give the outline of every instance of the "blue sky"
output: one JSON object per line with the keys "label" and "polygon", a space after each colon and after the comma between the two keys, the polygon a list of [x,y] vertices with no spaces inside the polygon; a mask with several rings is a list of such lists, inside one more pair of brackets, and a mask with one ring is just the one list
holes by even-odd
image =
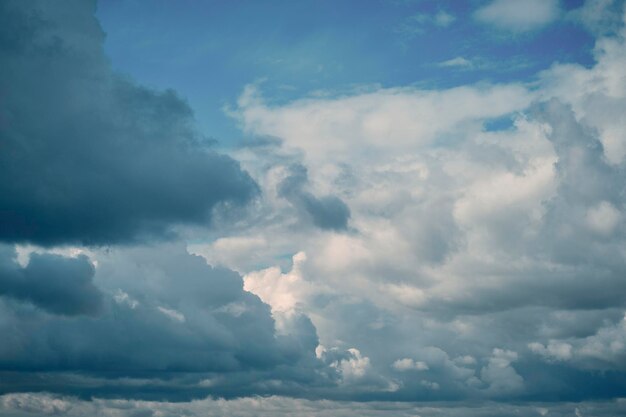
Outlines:
{"label": "blue sky", "polygon": [[[581,0],[560,3],[561,14],[555,21],[523,32],[512,32],[482,24],[472,15],[481,3],[474,1],[386,1],[356,2],[347,1],[185,2],[184,6],[170,1],[153,1],[148,12],[141,1],[111,1],[99,3],[97,14],[107,35],[105,49],[115,68],[153,87],[174,89],[190,102],[205,133],[220,140],[224,144],[236,141],[241,134],[222,110],[225,105],[232,105],[246,84],[260,82],[270,100],[280,102],[300,97],[319,90],[331,93],[371,85],[390,87],[413,85],[428,89],[450,87],[471,83],[532,82],[539,71],[548,68],[555,62],[592,63],[593,37],[576,21],[564,18],[567,12],[581,6]],[[446,62],[461,57],[473,65],[441,66]],[[438,23],[437,15],[446,17]]]}
{"label": "blue sky", "polygon": [[0,416],[249,416],[306,415],[317,416],[562,417],[616,416],[626,414],[626,16],[624,0],[311,1],[6,0],[0,3],[0,332]]}

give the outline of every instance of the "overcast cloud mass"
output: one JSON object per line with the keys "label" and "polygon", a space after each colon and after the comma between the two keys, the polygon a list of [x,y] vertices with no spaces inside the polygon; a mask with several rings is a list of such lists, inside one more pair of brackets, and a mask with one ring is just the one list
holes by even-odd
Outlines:
{"label": "overcast cloud mass", "polygon": [[552,0],[267,2],[21,1],[0,2],[0,415],[5,416],[392,416],[626,416],[626,12],[623,0]]}

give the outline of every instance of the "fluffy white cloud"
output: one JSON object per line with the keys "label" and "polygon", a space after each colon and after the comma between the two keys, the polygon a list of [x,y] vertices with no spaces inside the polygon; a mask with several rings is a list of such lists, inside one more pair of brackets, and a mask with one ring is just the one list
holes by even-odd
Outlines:
{"label": "fluffy white cloud", "polygon": [[545,344],[534,342],[528,345],[530,350],[548,362],[568,361],[571,366],[583,369],[600,369],[604,370],[617,369],[624,369],[624,359],[626,359],[626,317],[614,323],[608,323],[600,328],[593,334],[586,337],[571,337],[565,340],[550,340]]}
{"label": "fluffy white cloud", "polygon": [[594,54],[597,61],[596,65],[590,68],[575,64],[557,64],[541,74],[541,95],[546,98],[551,97],[557,97],[562,101],[572,106],[578,120],[597,131],[603,146],[604,155],[610,163],[617,165],[621,163],[626,155],[626,136],[624,127],[626,123],[622,115],[626,112],[626,80],[623,76],[622,68],[626,67],[626,54],[625,39],[626,33],[623,27],[624,14],[622,14],[622,27],[615,36],[600,38],[596,43]]}
{"label": "fluffy white cloud", "polygon": [[263,301],[271,306],[273,311],[284,312],[289,312],[295,310],[302,301],[312,292],[311,285],[306,282],[302,276],[301,266],[306,260],[306,254],[302,251],[293,256],[293,265],[291,271],[285,274],[281,272],[280,268],[274,267],[259,271],[254,271],[244,276],[244,289],[258,295]]}
{"label": "fluffy white cloud", "polygon": [[590,360],[597,360],[602,362],[599,368],[610,369],[616,368],[623,369],[626,357],[626,315],[622,320],[615,324],[604,327],[598,330],[596,334],[579,341],[576,351],[577,356],[588,366],[595,366],[587,362]]}
{"label": "fluffy white cloud", "polygon": [[411,370],[422,371],[429,369],[428,365],[422,361],[416,361],[410,358],[406,358],[402,359],[398,359],[391,365],[395,370],[402,371],[407,371]]}
{"label": "fluffy white cloud", "polygon": [[548,344],[544,346],[543,344],[536,342],[530,343],[529,346],[530,350],[535,353],[540,355],[549,361],[565,361],[571,359],[572,355],[572,346],[568,343],[551,340]]}
{"label": "fluffy white cloud", "polygon": [[348,358],[333,362],[331,366],[335,367],[339,370],[343,382],[346,383],[363,378],[370,367],[370,360],[368,357],[364,357],[358,349],[354,348],[349,348],[348,353],[350,354]]}
{"label": "fluffy white cloud", "polygon": [[365,163],[364,158],[371,162],[372,151],[376,152],[378,163],[389,163],[389,157],[398,156],[398,153],[419,149],[446,135],[458,134],[472,127],[472,121],[499,117],[527,107],[533,96],[521,85],[489,86],[460,87],[442,91],[419,90],[408,88],[382,89],[366,93],[350,96],[300,100],[281,107],[271,107],[266,104],[254,86],[248,86],[238,101],[239,107],[238,116],[245,131],[255,134],[281,138],[285,146],[303,150],[308,160],[336,162],[350,160]]}

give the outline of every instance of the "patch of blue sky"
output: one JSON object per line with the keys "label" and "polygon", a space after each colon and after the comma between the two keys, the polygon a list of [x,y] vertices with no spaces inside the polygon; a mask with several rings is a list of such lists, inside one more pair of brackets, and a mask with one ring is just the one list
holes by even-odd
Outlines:
{"label": "patch of blue sky", "polygon": [[[99,2],[97,15],[108,35],[105,47],[114,67],[156,88],[173,88],[190,102],[202,131],[208,136],[217,138],[223,146],[235,145],[242,135],[234,120],[224,112],[224,106],[233,105],[246,84],[262,81],[263,96],[271,102],[279,103],[302,97],[315,91],[342,92],[364,85],[387,87],[412,86],[427,89],[439,89],[480,82],[494,83],[531,81],[537,72],[557,62],[574,62],[589,66],[592,62],[593,37],[569,19],[560,19],[547,26],[525,33],[511,34],[487,26],[475,20],[473,12],[485,2],[467,1],[329,1],[194,1],[176,2],[157,0],[149,3],[135,0]],[[562,13],[579,6],[580,1],[562,1]]]}
{"label": "patch of blue sky", "polygon": [[509,114],[496,118],[488,119],[483,122],[483,129],[486,131],[500,131],[507,130],[511,129],[514,125],[515,117],[514,119],[515,114]]}

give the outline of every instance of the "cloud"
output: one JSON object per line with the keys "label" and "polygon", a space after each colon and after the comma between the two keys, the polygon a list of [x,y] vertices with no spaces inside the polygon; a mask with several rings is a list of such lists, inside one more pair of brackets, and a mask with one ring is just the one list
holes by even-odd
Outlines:
{"label": "cloud", "polygon": [[239,108],[236,114],[246,132],[261,136],[271,136],[281,138],[288,149],[294,147],[305,152],[306,161],[325,159],[327,163],[348,162],[364,163],[363,158],[372,156],[370,152],[375,151],[380,163],[388,163],[389,153],[397,157],[399,152],[419,149],[432,144],[437,140],[466,128],[471,121],[499,117],[526,108],[532,100],[532,95],[522,85],[491,85],[465,86],[441,91],[406,88],[380,89],[364,93],[333,98],[313,98],[298,100],[281,107],[272,107],[265,104],[257,88],[249,85],[239,99]]}
{"label": "cloud", "polygon": [[580,24],[589,31],[596,36],[610,35],[614,34],[620,30],[622,25],[622,18],[621,13],[623,10],[623,1],[609,0],[587,0],[578,8],[568,12],[567,17],[571,20]]}
{"label": "cloud", "polygon": [[602,235],[610,235],[617,227],[621,220],[621,212],[613,205],[607,201],[602,201],[595,206],[590,208],[587,212],[586,217],[587,224],[591,230]]}
{"label": "cloud", "polygon": [[397,383],[382,376],[373,369],[370,358],[365,355],[358,349],[354,347],[346,349],[342,349],[335,347],[328,349],[321,344],[316,350],[317,357],[335,371],[334,375],[338,384],[338,388],[345,392],[349,392],[351,397],[360,394],[364,394],[376,392],[389,393],[393,394],[400,387]]}
{"label": "cloud", "polygon": [[11,247],[0,245],[0,296],[10,297],[14,299],[28,302],[50,313],[70,316],[79,315],[96,315],[102,308],[102,294],[92,281],[95,271],[89,259],[84,255],[74,258],[63,257],[58,255],[32,253],[26,267],[20,266],[17,261],[15,251]]}
{"label": "cloud", "polygon": [[340,199],[332,195],[317,197],[304,189],[308,181],[308,176],[306,168],[301,165],[292,165],[289,169],[289,174],[279,185],[279,195],[286,198],[296,207],[310,217],[314,225],[322,229],[339,230],[343,230],[347,229],[350,211],[347,205]]}
{"label": "cloud", "polygon": [[565,361],[571,359],[572,355],[572,345],[552,340],[545,346],[543,344],[535,342],[529,344],[529,348],[532,352],[540,355],[549,361]]}
{"label": "cloud", "polygon": [[452,24],[456,19],[454,16],[447,12],[443,10],[440,10],[435,14],[434,19],[434,24],[441,27],[446,27]]}
{"label": "cloud", "polygon": [[597,132],[599,140],[602,144],[604,156],[611,165],[619,165],[626,155],[626,142],[623,132],[623,124],[621,116],[626,110],[626,83],[619,68],[626,65],[625,31],[622,23],[616,36],[604,37],[599,38],[593,51],[597,64],[590,68],[575,64],[555,64],[549,70],[543,71],[540,75],[541,82],[539,91],[544,98],[557,97],[572,108],[576,119]]}
{"label": "cloud", "polygon": [[516,0],[493,0],[488,4],[478,9],[473,15],[479,22],[490,25],[500,30],[515,32],[524,32],[538,29],[552,22],[558,17],[560,13],[558,0],[529,0],[521,2]]}
{"label": "cloud", "polygon": [[[174,94],[144,89],[114,73],[102,61],[102,36],[85,3],[78,4],[74,18],[42,1],[25,21],[17,3],[7,3],[17,37],[3,36],[13,48],[4,52],[11,66],[0,71],[23,85],[25,99],[2,102],[8,141],[22,165],[2,165],[16,183],[8,202],[34,193],[59,215],[58,231],[49,229],[31,212],[38,235],[14,222],[3,240],[45,244],[90,243],[88,258],[68,247],[5,246],[0,257],[0,333],[8,335],[0,346],[0,393],[0,414],[171,414],[278,415],[292,412],[315,415],[572,415],[617,415],[623,402],[602,400],[626,395],[625,352],[624,174],[624,42],[622,34],[597,40],[594,66],[555,65],[540,74],[534,84],[477,84],[439,90],[413,87],[360,89],[341,96],[328,92],[284,102],[269,101],[257,87],[247,87],[233,113],[247,135],[273,139],[265,144],[235,151],[251,178],[232,159],[212,153],[192,129],[189,108]],[[217,206],[224,213],[253,196],[257,183],[262,193],[240,221],[197,232],[200,242],[161,242],[181,224],[203,225]],[[45,98],[25,87],[35,84],[28,62],[43,50],[62,70],[50,65],[39,86]],[[22,113],[38,103],[46,110],[60,96],[63,102],[27,127]],[[126,221],[112,208],[102,214],[97,190],[112,203],[122,201]],[[49,133],[68,152],[55,159],[45,152]],[[29,128],[36,132],[31,148],[18,141]],[[65,174],[29,178],[25,168]],[[70,124],[64,116],[98,127],[85,137],[85,126]],[[86,158],[84,176],[75,175],[78,155]],[[527,401],[556,399],[578,401],[575,405]],[[125,192],[107,186],[111,172]],[[57,209],[52,203],[68,196],[71,204]],[[146,237],[159,238],[142,247],[135,242]],[[39,18],[73,24],[39,24]],[[73,26],[89,15],[87,27]],[[186,166],[181,177],[169,170]],[[228,176],[242,189],[223,183]],[[135,190],[151,190],[147,199]]]}
{"label": "cloud", "polygon": [[[624,359],[626,359],[626,317],[616,323],[605,326],[599,329],[597,333],[581,340],[576,340],[574,353],[579,366],[586,368],[610,370],[615,369],[624,370]],[[557,343],[564,344],[564,342],[555,342]]]}
{"label": "cloud", "polygon": [[489,360],[488,365],[481,370],[481,379],[488,384],[487,390],[500,395],[504,395],[518,393],[523,390],[524,380],[510,364],[517,360],[518,356],[516,352],[496,348],[493,352],[493,356]]}
{"label": "cloud", "polygon": [[0,412],[11,417],[20,417],[62,414],[71,417],[81,417],[87,415],[98,417],[114,415],[121,417],[130,417],[158,415],[164,417],[186,416],[227,415],[241,417],[273,417],[278,415],[293,416],[347,417],[366,416],[376,417],[391,415],[405,417],[424,415],[440,417],[480,417],[513,416],[519,417],[536,416],[570,417],[578,410],[578,414],[602,417],[611,417],[622,414],[626,409],[623,401],[601,401],[569,403],[565,402],[498,404],[457,403],[452,405],[446,402],[430,403],[382,402],[318,401],[277,396],[244,398],[229,400],[209,398],[187,402],[173,402],[143,401],[120,399],[111,400],[96,398],[90,401],[78,399],[74,397],[53,395],[45,393],[25,393],[0,396]]}
{"label": "cloud", "polygon": [[416,361],[410,358],[405,358],[403,359],[399,359],[392,364],[392,366],[394,369],[402,372],[412,370],[421,371],[429,369],[428,365],[422,361]]}
{"label": "cloud", "polygon": [[444,67],[451,67],[470,68],[474,66],[474,64],[469,60],[465,58],[458,56],[460,57],[453,58],[442,62],[438,64],[439,66]]}
{"label": "cloud", "polygon": [[350,348],[347,352],[349,356],[347,358],[336,361],[331,364],[332,367],[336,367],[340,373],[343,382],[346,383],[363,378],[370,367],[370,361],[368,357],[364,357],[358,349]]}
{"label": "cloud", "polygon": [[544,343],[536,342],[531,343],[527,346],[534,354],[539,355],[546,363],[567,362],[569,366],[584,370],[591,369],[606,371],[624,370],[624,360],[626,356],[626,319],[622,318],[613,323],[605,323],[596,330],[594,334],[584,337],[572,337],[560,339],[551,339]]}
{"label": "cloud", "polygon": [[[302,320],[282,327],[279,334],[269,308],[256,296],[243,290],[242,277],[227,269],[210,267],[202,258],[188,254],[179,243],[164,246],[138,247],[95,252],[98,265],[93,278],[94,269],[85,257],[70,259],[52,255],[33,254],[23,273],[28,278],[28,293],[22,293],[8,285],[4,275],[1,281],[3,292],[16,300],[27,301],[57,314],[74,315],[72,319],[35,310],[27,304],[0,297],[0,331],[12,335],[0,349],[0,372],[4,381],[0,387],[3,392],[22,391],[36,385],[47,391],[81,393],[85,383],[93,393],[109,391],[110,377],[120,378],[113,391],[124,396],[147,397],[157,387],[161,395],[177,399],[186,390],[192,396],[214,394],[230,396],[254,392],[287,392],[289,383],[253,388],[255,375],[263,374],[267,380],[285,381],[297,379],[294,372],[314,378],[314,368],[323,366],[315,357],[314,350],[318,343],[314,328]],[[30,277],[38,272],[42,262],[58,264],[56,274]],[[201,380],[213,378],[212,385],[198,385]],[[82,269],[86,269],[86,276],[72,277]],[[44,265],[43,271],[56,271],[49,265]],[[87,316],[98,306],[98,315]]]}
{"label": "cloud", "polygon": [[315,290],[311,285],[303,279],[301,270],[302,266],[306,261],[306,254],[302,252],[295,254],[292,258],[292,270],[283,274],[279,268],[270,268],[258,271],[254,271],[244,276],[244,289],[258,295],[263,301],[271,306],[272,310],[287,313],[296,310],[301,303]]}
{"label": "cloud", "polygon": [[221,204],[242,205],[256,193],[256,185],[234,160],[210,149],[193,126],[193,114],[187,103],[172,91],[155,91],[137,84],[126,77],[113,71],[103,52],[104,34],[94,16],[95,1],[73,1],[53,6],[44,1],[30,2],[8,1],[0,5],[0,59],[3,63],[0,73],[1,100],[0,105],[0,142],[3,150],[0,155],[0,237],[2,241],[48,245],[74,243],[93,245],[130,242],[149,237],[164,238],[172,235],[172,227],[182,224],[206,225],[210,221],[212,209]]}
{"label": "cloud", "polygon": [[[539,74],[534,84],[481,84],[437,90],[374,87],[334,96],[331,91],[273,105],[257,87],[248,87],[241,95],[236,115],[246,134],[275,137],[275,168],[261,168],[263,163],[244,151],[245,167],[256,175],[263,190],[276,190],[285,176],[285,160],[295,160],[306,169],[308,183],[323,194],[331,191],[349,206],[351,234],[305,233],[293,226],[295,216],[277,199],[268,199],[272,214],[264,225],[254,227],[252,235],[271,246],[262,250],[278,259],[270,266],[234,261],[256,285],[249,288],[274,304],[283,299],[311,318],[322,345],[358,349],[369,361],[369,372],[394,383],[394,392],[372,389],[368,398],[402,398],[407,400],[560,398],[581,399],[624,396],[626,385],[621,365],[623,359],[624,265],[624,162],[626,155],[623,130],[625,43],[622,29],[618,35],[597,39],[594,65],[556,64]],[[285,254],[306,253],[306,259],[293,275]],[[422,362],[429,368],[417,372],[414,364]]]}
{"label": "cloud", "polygon": [[446,28],[453,24],[456,20],[456,17],[444,10],[439,10],[436,14],[420,13],[410,16],[404,20],[404,22],[396,26],[395,32],[407,39],[411,39],[423,33],[428,29],[437,28]]}

